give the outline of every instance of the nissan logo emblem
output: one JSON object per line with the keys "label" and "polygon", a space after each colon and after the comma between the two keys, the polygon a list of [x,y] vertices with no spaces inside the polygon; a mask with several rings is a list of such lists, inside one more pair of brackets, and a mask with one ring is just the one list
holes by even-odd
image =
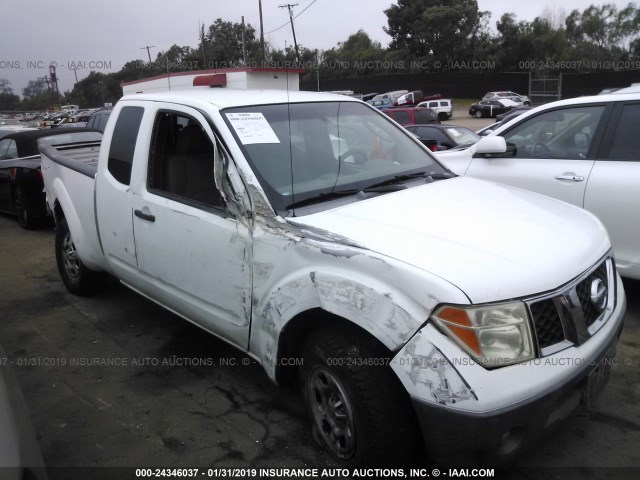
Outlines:
{"label": "nissan logo emblem", "polygon": [[591,283],[590,292],[590,299],[593,305],[601,312],[605,307],[607,302],[607,288],[603,280],[599,278],[595,278]]}

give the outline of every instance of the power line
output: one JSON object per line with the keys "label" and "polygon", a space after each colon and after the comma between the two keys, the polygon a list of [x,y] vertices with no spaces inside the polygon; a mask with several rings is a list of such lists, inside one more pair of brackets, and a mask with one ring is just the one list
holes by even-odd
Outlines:
{"label": "power line", "polygon": [[[312,2],[299,13],[295,16],[294,15],[293,19],[299,18],[298,17],[314,4],[317,0],[313,0]],[[279,27],[271,31],[267,32],[265,32],[265,35],[275,32],[289,25],[290,23],[291,22],[286,22],[286,23]]]}

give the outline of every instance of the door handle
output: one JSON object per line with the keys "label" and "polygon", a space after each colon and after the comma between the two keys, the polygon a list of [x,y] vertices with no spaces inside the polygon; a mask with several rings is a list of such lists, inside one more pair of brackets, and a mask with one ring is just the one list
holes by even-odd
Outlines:
{"label": "door handle", "polygon": [[557,180],[563,180],[576,182],[580,182],[584,181],[584,177],[580,176],[572,175],[561,175],[554,178]]}
{"label": "door handle", "polygon": [[144,220],[151,222],[155,222],[155,216],[153,215],[144,213],[140,210],[134,210],[134,215]]}

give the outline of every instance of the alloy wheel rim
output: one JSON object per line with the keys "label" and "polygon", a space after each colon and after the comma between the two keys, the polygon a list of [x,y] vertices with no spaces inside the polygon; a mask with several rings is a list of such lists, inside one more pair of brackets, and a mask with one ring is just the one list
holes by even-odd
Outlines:
{"label": "alloy wheel rim", "polygon": [[312,413],[317,432],[322,438],[327,446],[340,458],[346,459],[352,456],[356,447],[354,420],[352,406],[340,380],[328,370],[320,368],[315,370],[310,377],[308,387]]}
{"label": "alloy wheel rim", "polygon": [[69,232],[67,232],[63,239],[62,246],[63,262],[65,270],[71,278],[78,278],[80,271],[80,261],[74,244],[72,240]]}

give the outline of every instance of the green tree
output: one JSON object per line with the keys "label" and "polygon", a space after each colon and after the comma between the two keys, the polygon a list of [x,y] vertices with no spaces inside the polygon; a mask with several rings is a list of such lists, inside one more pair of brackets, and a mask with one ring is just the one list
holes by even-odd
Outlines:
{"label": "green tree", "polygon": [[1,79],[0,77],[0,94],[12,94],[13,92],[13,88],[11,87],[11,83],[6,79]]}
{"label": "green tree", "polygon": [[328,50],[323,53],[323,60],[327,74],[324,78],[337,78],[349,76],[368,75],[382,72],[382,62],[386,53],[379,42],[372,40],[368,34],[361,29],[354,34],[350,35],[346,41],[338,43],[337,47]]}
{"label": "green tree", "polygon": [[21,103],[21,109],[28,110],[47,110],[57,99],[51,98],[50,94],[48,81],[47,77],[40,77],[35,80],[32,80],[28,82],[27,86],[22,89],[23,99]]}
{"label": "green tree", "polygon": [[624,60],[634,55],[634,46],[639,41],[640,27],[640,10],[635,4],[631,3],[621,11],[613,4],[605,4],[598,6],[591,5],[583,11],[573,10],[565,20],[565,25],[567,40],[567,46],[565,56],[572,56],[579,59],[600,60]]}
{"label": "green tree", "polygon": [[464,61],[472,58],[478,49],[480,39],[484,38],[482,34],[483,20],[490,14],[478,11],[477,0],[398,0],[398,4],[384,10],[388,20],[388,27],[383,28],[392,38],[390,49],[407,49],[414,58],[437,60],[444,64],[453,61]]}
{"label": "green tree", "polygon": [[30,98],[39,96],[43,94],[48,93],[48,89],[46,83],[46,77],[39,77],[38,79],[29,81],[26,87],[23,88],[22,93],[25,98]]}
{"label": "green tree", "polygon": [[20,106],[20,100],[19,96],[14,94],[10,82],[6,79],[0,79],[0,111],[9,111],[18,110]]}
{"label": "green tree", "polygon": [[[206,59],[206,68],[215,68],[236,67],[244,64],[243,51],[243,29],[242,24],[229,22],[218,18],[209,28],[204,39],[204,56]],[[259,62],[261,58],[260,42],[256,40],[256,33],[254,28],[250,24],[246,24],[244,31],[244,43],[247,62]],[[199,52],[203,48],[202,41],[199,47]]]}
{"label": "green tree", "polygon": [[122,91],[117,74],[104,74],[100,72],[91,71],[88,76],[76,83],[71,93],[71,97],[75,99],[77,103],[83,107],[99,107],[107,103],[115,103],[122,95]]}

